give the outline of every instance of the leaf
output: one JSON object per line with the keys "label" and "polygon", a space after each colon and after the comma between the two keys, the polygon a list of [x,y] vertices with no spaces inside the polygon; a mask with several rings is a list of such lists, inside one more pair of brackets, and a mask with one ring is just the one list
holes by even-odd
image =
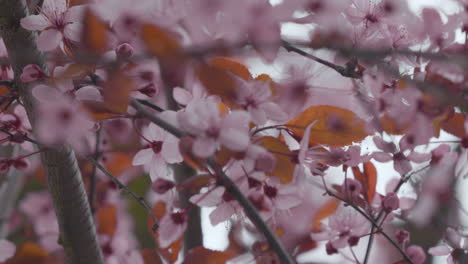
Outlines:
{"label": "leaf", "polygon": [[141,38],[145,44],[149,51],[149,52],[158,57],[163,59],[167,59],[179,54],[182,50],[181,46],[179,42],[175,36],[175,34],[165,29],[152,24],[143,24],[141,30]]}
{"label": "leaf", "polygon": [[310,107],[287,123],[286,126],[289,126],[291,131],[298,137],[302,137],[307,126],[312,122],[317,121],[312,127],[309,144],[312,145],[316,145],[321,144],[333,147],[340,147],[350,145],[354,142],[358,142],[364,139],[368,134],[365,129],[366,123],[351,111],[334,106],[323,105],[319,106],[314,106]]}
{"label": "leaf", "polygon": [[133,89],[133,84],[130,78],[125,75],[122,71],[112,72],[110,77],[103,85],[103,94],[104,102],[109,109],[113,111],[122,113],[126,113],[130,99],[130,94]]}
{"label": "leaf", "polygon": [[141,253],[144,260],[144,264],[163,264],[163,263],[160,256],[158,255],[156,250],[148,248],[146,248],[141,250]]}
{"label": "leaf", "polygon": [[115,233],[117,226],[117,210],[116,206],[112,205],[106,205],[98,210],[96,214],[97,216],[97,224],[98,226],[97,231],[102,234],[112,235]]}
{"label": "leaf", "polygon": [[277,176],[282,184],[286,184],[292,182],[293,178],[293,174],[296,164],[293,163],[292,160],[293,155],[286,144],[279,139],[274,137],[266,136],[259,139],[259,144],[264,147],[274,155],[276,159],[276,165],[271,174],[267,174],[267,176]]}
{"label": "leaf", "polygon": [[377,178],[377,171],[375,167],[371,161],[363,163],[364,169],[362,173],[359,168],[360,167],[352,167],[352,170],[355,177],[362,185],[363,186],[363,190],[364,196],[369,203],[373,201],[375,194],[376,190]]}
{"label": "leaf", "polygon": [[211,59],[208,63],[203,63],[197,68],[196,72],[199,79],[207,90],[207,92],[213,95],[218,95],[223,101],[227,105],[232,108],[239,108],[234,102],[236,100],[237,94],[236,88],[238,84],[235,76],[247,80],[253,79],[247,67],[235,60],[225,57],[216,57]]}
{"label": "leaf", "polygon": [[454,113],[449,119],[443,122],[442,123],[442,129],[447,132],[455,136],[462,138],[467,136],[467,134],[464,127],[465,119],[465,115],[461,113]]}
{"label": "leaf", "polygon": [[205,171],[206,171],[206,161],[196,156],[192,153],[192,147],[194,139],[191,137],[185,137],[180,139],[179,144],[179,150],[186,164],[196,170]]}
{"label": "leaf", "polygon": [[399,126],[397,122],[396,122],[392,119],[386,115],[383,115],[380,119],[380,123],[382,127],[383,131],[384,131],[389,134],[394,135],[402,135],[409,129],[411,124],[406,124],[403,126]]}
{"label": "leaf", "polygon": [[94,72],[95,68],[95,65],[82,63],[74,63],[68,65],[62,74],[58,76],[54,76],[54,78],[59,79],[81,79],[85,77],[90,73]]}
{"label": "leaf", "polygon": [[332,199],[327,202],[321,207],[320,208],[316,214],[313,220],[312,228],[312,232],[320,232],[320,225],[321,221],[332,215],[337,209],[340,203],[340,201],[336,199]]}
{"label": "leaf", "polygon": [[112,152],[114,153],[110,153],[110,155],[106,155],[106,159],[105,166],[106,168],[112,175],[117,176],[121,174],[122,172],[131,167],[132,167],[132,159],[127,153],[123,152]]}
{"label": "leaf", "polygon": [[108,119],[117,117],[122,116],[122,113],[117,112],[109,108],[105,103],[101,102],[94,101],[88,100],[84,100],[82,101],[81,102],[81,107],[88,113],[91,118],[96,121],[100,121]]}
{"label": "leaf", "polygon": [[231,73],[247,81],[252,79],[251,73],[245,65],[238,61],[228,57],[213,57],[208,63],[216,68],[217,68]]}
{"label": "leaf", "polygon": [[103,22],[92,12],[90,8],[87,8],[84,15],[84,20],[82,34],[83,34],[82,39],[86,50],[91,53],[97,54],[101,54],[107,51],[108,47],[107,39],[108,25]]}
{"label": "leaf", "polygon": [[198,246],[190,250],[182,263],[185,264],[222,264],[226,263],[229,259],[233,258],[238,254],[228,251],[218,251],[207,249],[201,246]]}
{"label": "leaf", "polygon": [[301,254],[311,250],[317,248],[317,242],[309,237],[311,236],[306,236],[300,241],[294,250],[294,256],[297,256]]}
{"label": "leaf", "polygon": [[5,264],[46,264],[45,261],[50,254],[41,247],[35,243],[31,242],[25,242],[18,248],[14,256],[6,261]]}
{"label": "leaf", "polygon": [[203,187],[207,187],[212,184],[213,180],[212,176],[208,174],[203,174],[199,175],[193,176],[185,180],[176,187],[177,191],[186,190],[190,193],[198,193]]}

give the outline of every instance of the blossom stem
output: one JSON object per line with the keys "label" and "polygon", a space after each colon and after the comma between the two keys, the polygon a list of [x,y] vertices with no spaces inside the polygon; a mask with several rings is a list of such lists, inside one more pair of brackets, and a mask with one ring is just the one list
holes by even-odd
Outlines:
{"label": "blossom stem", "polygon": [[147,100],[141,99],[134,99],[143,105],[147,106],[159,112],[161,112],[165,111],[164,109],[152,103]]}
{"label": "blossom stem", "polygon": [[[93,165],[92,171],[90,175],[89,199],[89,202],[92,214],[96,213],[95,212],[95,206],[94,206],[96,187],[96,175],[97,169],[96,165]],[[100,156],[100,150],[99,146],[100,146],[101,133],[102,127],[101,127],[96,131],[95,136],[96,144],[95,142],[94,160],[99,160]]]}
{"label": "blossom stem", "polygon": [[93,164],[93,165],[107,176],[117,185],[119,189],[123,190],[126,192],[136,200],[140,205],[144,207],[152,219],[154,223],[152,228],[153,232],[155,232],[159,226],[157,219],[153,213],[151,208],[146,202],[143,197],[140,196],[134,192],[130,189],[117,178],[101,165],[100,166],[99,162],[92,158],[88,156],[84,156],[85,160],[86,159]]}

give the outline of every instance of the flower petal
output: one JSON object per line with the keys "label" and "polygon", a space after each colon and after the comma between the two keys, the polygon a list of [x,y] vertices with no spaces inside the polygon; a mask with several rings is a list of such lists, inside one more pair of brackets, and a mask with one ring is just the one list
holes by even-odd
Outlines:
{"label": "flower petal", "polygon": [[42,15],[31,15],[21,19],[20,23],[22,27],[28,30],[43,30],[51,25],[50,21],[44,16]]}
{"label": "flower petal", "polygon": [[53,50],[57,48],[60,43],[62,39],[62,34],[58,31],[54,29],[49,29],[42,32],[37,39],[37,43],[38,49],[45,52]]}

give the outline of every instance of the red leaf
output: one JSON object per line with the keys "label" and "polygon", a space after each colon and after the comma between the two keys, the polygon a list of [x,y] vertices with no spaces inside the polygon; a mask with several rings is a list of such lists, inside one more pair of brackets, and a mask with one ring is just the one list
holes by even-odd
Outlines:
{"label": "red leaf", "polygon": [[237,255],[229,251],[218,251],[210,250],[200,246],[190,250],[184,260],[182,264],[222,264],[226,263],[229,259],[233,258]]}

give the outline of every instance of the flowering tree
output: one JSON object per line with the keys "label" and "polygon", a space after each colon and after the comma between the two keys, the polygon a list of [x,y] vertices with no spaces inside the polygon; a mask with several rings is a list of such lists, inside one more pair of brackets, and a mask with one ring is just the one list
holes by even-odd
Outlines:
{"label": "flowering tree", "polygon": [[[265,0],[210,1],[158,0],[127,1],[103,0],[0,0],[0,153],[0,263],[146,264],[177,263],[429,263],[431,256],[442,256],[449,263],[465,263],[468,238],[464,224],[463,196],[459,188],[467,176],[468,148],[466,49],[468,1],[456,0],[458,11],[450,15],[429,7],[413,13],[404,0],[286,0],[275,3]],[[230,221],[229,246],[221,252],[203,247],[200,211],[204,207],[212,207],[208,221],[214,225]],[[309,33],[299,39],[287,39],[286,23],[302,25]],[[275,67],[276,74],[258,73],[258,63]]]}

